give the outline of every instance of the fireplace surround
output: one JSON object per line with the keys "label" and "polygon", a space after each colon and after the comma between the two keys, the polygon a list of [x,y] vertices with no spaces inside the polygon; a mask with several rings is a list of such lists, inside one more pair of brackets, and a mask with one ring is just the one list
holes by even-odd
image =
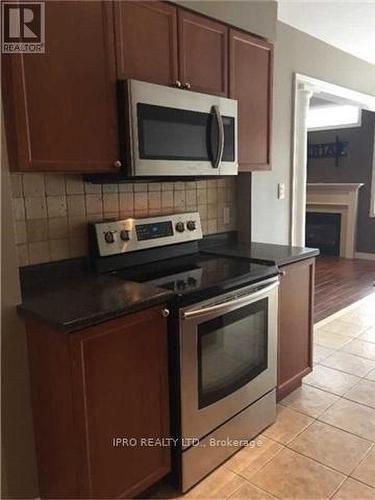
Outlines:
{"label": "fireplace surround", "polygon": [[361,183],[307,183],[307,200],[306,209],[307,213],[334,214],[340,215],[340,233],[339,256],[351,259],[355,257],[356,236],[358,197],[359,190],[363,184]]}

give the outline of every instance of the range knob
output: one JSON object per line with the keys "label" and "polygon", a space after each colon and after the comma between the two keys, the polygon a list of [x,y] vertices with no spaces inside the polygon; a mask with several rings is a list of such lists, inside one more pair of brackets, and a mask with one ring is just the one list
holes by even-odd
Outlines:
{"label": "range knob", "polygon": [[176,284],[176,287],[178,291],[182,291],[186,289],[186,284],[184,280],[178,280]]}
{"label": "range knob", "polygon": [[184,223],[182,222],[177,222],[175,227],[176,231],[181,233],[184,232],[185,228]]}
{"label": "range knob", "polygon": [[195,287],[197,285],[197,281],[196,279],[192,277],[188,277],[187,282],[190,287]]}
{"label": "range knob", "polygon": [[106,242],[107,243],[112,244],[110,243],[114,243],[115,239],[114,237],[114,233],[112,231],[108,231],[104,233],[104,238]]}
{"label": "range knob", "polygon": [[125,230],[121,230],[120,235],[121,240],[126,241],[128,241],[130,239],[129,235],[129,231],[124,229]]}
{"label": "range knob", "polygon": [[192,220],[191,220],[187,222],[187,226],[188,230],[192,231],[196,229],[196,221]]}

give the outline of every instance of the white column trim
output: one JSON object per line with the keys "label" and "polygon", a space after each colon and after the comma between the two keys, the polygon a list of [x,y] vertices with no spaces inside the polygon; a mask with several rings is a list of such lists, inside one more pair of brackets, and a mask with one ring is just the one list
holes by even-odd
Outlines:
{"label": "white column trim", "polygon": [[371,217],[375,217],[375,126],[374,128],[374,141],[373,145],[372,166],[372,180],[371,184],[370,201],[370,205],[369,216]]}
{"label": "white column trim", "polygon": [[293,154],[293,162],[295,173],[298,171],[298,175],[292,176],[292,221],[291,226],[292,246],[305,246],[305,213],[298,208],[306,206],[307,160],[307,115],[313,91],[305,84],[296,82],[295,105],[294,135]]}

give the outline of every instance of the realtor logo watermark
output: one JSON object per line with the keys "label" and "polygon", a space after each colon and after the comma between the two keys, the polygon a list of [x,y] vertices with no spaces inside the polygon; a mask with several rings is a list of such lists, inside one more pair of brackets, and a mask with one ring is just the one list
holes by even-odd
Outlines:
{"label": "realtor logo watermark", "polygon": [[2,1],[2,53],[9,53],[13,54],[22,53],[45,53],[45,2],[20,2]]}

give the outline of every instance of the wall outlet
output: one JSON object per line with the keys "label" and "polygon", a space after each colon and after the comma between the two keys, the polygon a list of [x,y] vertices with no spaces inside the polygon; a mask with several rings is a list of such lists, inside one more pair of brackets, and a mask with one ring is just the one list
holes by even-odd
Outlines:
{"label": "wall outlet", "polygon": [[285,184],[283,183],[278,183],[278,199],[280,200],[285,199]]}
{"label": "wall outlet", "polygon": [[230,222],[230,208],[228,207],[224,207],[223,212],[223,213],[224,224],[229,224]]}

